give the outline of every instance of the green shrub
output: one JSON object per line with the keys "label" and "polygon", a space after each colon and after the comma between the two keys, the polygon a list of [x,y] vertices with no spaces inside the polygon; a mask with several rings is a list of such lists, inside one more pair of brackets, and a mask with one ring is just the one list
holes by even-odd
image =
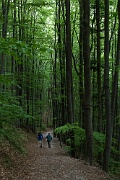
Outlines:
{"label": "green shrub", "polygon": [[94,132],[93,135],[93,139],[94,143],[93,146],[94,160],[100,163],[101,164],[103,152],[104,152],[105,139],[105,135],[99,132]]}
{"label": "green shrub", "polygon": [[[74,123],[76,124],[66,124],[63,126],[59,127],[55,129],[55,134],[59,134],[57,133],[61,134],[63,140],[65,137],[65,141],[67,145],[66,150],[67,148],[69,152],[72,151],[72,150],[78,153],[79,150],[82,154],[82,150],[84,154],[85,144],[85,130],[79,127],[78,124]],[[73,150],[73,148],[73,146],[71,149],[71,140],[70,135],[71,131],[74,135],[74,142],[75,140],[74,145],[75,145]],[[79,156],[78,154],[77,156]]]}
{"label": "green shrub", "polygon": [[110,158],[110,170],[109,170],[112,174],[116,174],[120,176],[120,162],[115,160],[112,158]]}
{"label": "green shrub", "polygon": [[[56,128],[55,131],[56,134],[60,133],[63,138],[65,135],[66,141],[66,145],[65,149],[70,153],[70,152],[74,151],[76,155],[76,157],[80,157],[80,156],[85,154],[86,140],[85,134],[85,130],[79,127],[78,124],[74,123],[76,124],[67,124],[63,126]],[[94,161],[99,163],[101,166],[103,159],[103,155],[105,144],[105,135],[99,132],[93,132],[93,153]],[[120,153],[117,149],[118,142],[117,140],[113,138],[112,141],[111,151],[110,164],[110,171],[114,173],[116,173],[120,172],[120,164],[119,160],[120,158]],[[71,141],[72,141],[70,137],[70,133],[71,131],[74,135],[74,147],[72,146],[71,148]]]}
{"label": "green shrub", "polygon": [[63,126],[61,126],[57,128],[54,130],[55,134],[61,133],[64,134],[69,131],[70,127],[70,124],[66,124]]}

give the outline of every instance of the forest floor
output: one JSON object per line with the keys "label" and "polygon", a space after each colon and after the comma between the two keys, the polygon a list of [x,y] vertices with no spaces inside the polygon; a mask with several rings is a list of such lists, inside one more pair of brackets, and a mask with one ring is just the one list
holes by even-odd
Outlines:
{"label": "forest floor", "polygon": [[[26,146],[28,153],[29,154],[25,157],[17,154],[18,153],[13,153],[12,158],[14,163],[12,165],[10,164],[8,168],[5,168],[3,164],[2,165],[0,160],[0,180],[112,180],[115,178],[112,178],[98,167],[93,166],[89,166],[88,164],[81,160],[70,157],[63,147],[61,149],[58,139],[55,137],[53,137],[52,146],[51,148],[48,148],[46,140],[44,139],[42,148],[38,147],[38,143],[36,138],[32,133],[31,136],[29,134],[27,138]],[[45,138],[49,130],[48,128],[47,132],[43,133]]]}

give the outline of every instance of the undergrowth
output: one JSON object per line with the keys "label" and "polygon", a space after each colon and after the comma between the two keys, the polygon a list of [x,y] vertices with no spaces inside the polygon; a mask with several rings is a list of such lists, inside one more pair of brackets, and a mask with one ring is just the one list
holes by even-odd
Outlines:
{"label": "undergrowth", "polygon": [[25,135],[24,131],[23,131],[20,129],[18,129],[13,126],[8,125],[7,127],[6,123],[4,128],[3,126],[0,130],[0,138],[1,136],[0,140],[1,138],[0,143],[1,145],[4,144],[5,141],[9,141],[7,142],[15,148],[15,149],[21,153],[25,153],[25,149],[24,145],[25,139]]}
{"label": "undergrowth", "polygon": [[25,145],[26,140],[26,136],[25,132],[20,129],[16,129],[15,127],[5,126],[5,128],[1,129],[0,130],[0,152],[1,156],[0,160],[0,164],[2,164],[2,166],[9,168],[13,167],[15,165],[17,157],[19,156],[23,156],[23,157],[27,155],[27,151]]}
{"label": "undergrowth", "polygon": [[[79,127],[77,123],[73,124],[66,124],[55,129],[55,134],[57,134],[62,137],[61,138],[61,139],[66,145],[65,149],[69,151],[68,152],[74,151],[76,158],[84,157],[85,153],[85,145],[86,143],[85,130]],[[93,132],[93,150],[94,162],[99,163],[100,167],[102,165],[103,157],[104,148],[105,144],[105,135],[99,132]],[[119,162],[120,157],[120,153],[117,149],[116,151],[117,148],[115,148],[117,145],[117,140],[113,138],[112,141],[111,153],[110,162],[110,173],[115,174],[119,174],[120,170],[120,160]],[[71,142],[73,139],[71,140],[70,133],[71,131],[74,135],[74,146],[72,142],[72,148],[71,146]]]}
{"label": "undergrowth", "polygon": [[0,147],[3,147],[5,143],[9,144],[15,149],[21,153],[24,153],[25,151],[24,143],[25,137],[24,131],[23,131],[19,128],[17,128],[18,124],[20,121],[20,119],[25,119],[27,115],[26,114],[23,109],[20,105],[19,103],[14,96],[12,96],[8,93],[4,93],[4,92],[0,94]]}

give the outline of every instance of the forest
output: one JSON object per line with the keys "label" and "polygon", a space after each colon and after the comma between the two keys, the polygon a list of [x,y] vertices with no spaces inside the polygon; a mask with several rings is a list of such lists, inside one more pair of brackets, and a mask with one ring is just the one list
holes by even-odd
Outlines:
{"label": "forest", "polygon": [[[23,151],[23,143],[24,135],[23,130],[34,133],[47,127],[52,127],[54,131],[67,146],[69,152],[75,157],[79,158],[82,156],[91,166],[95,161],[100,165],[105,172],[120,173],[120,85],[119,81],[120,71],[120,0],[42,0],[1,0],[0,3],[0,146],[7,142],[20,151]],[[1,153],[3,148],[0,148]]]}

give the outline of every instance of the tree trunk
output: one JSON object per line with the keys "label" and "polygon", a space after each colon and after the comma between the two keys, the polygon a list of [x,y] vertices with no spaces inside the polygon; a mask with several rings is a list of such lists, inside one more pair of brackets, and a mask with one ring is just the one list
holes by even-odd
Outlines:
{"label": "tree trunk", "polygon": [[[2,38],[6,38],[7,36],[7,32],[8,20],[8,16],[10,4],[10,0],[5,1],[7,0],[2,0],[2,9],[1,7],[2,11],[2,14],[1,12],[2,16],[2,21],[3,19],[2,28]],[[2,52],[0,55],[0,74],[4,74],[5,72],[5,54]]]}
{"label": "tree trunk", "polygon": [[109,0],[105,0],[105,34],[104,51],[105,66],[104,69],[104,79],[105,95],[105,109],[106,125],[106,135],[105,146],[103,160],[103,170],[107,172],[108,172],[109,168],[109,160],[110,156],[111,142],[112,137],[111,124],[111,106],[110,95],[109,78]]}
{"label": "tree trunk", "polygon": [[79,2],[79,6],[80,20],[80,24],[79,39],[79,60],[80,58],[79,67],[79,92],[80,100],[79,115],[79,125],[82,127],[84,127],[83,120],[83,91],[84,93],[83,86],[83,1],[81,0]]}
{"label": "tree trunk", "polygon": [[98,90],[98,131],[101,132],[102,130],[102,109],[101,94],[102,94],[101,91],[101,57],[100,42],[100,0],[96,0],[96,17],[97,33],[97,74]]}
{"label": "tree trunk", "polygon": [[65,1],[66,5],[66,75],[67,91],[67,116],[68,116],[67,118],[69,123],[73,123],[74,121],[73,99],[73,85],[72,70],[72,55],[71,40],[71,30],[70,15],[70,0],[67,0]]}
{"label": "tree trunk", "polygon": [[[58,5],[58,46],[59,56],[60,66],[60,70],[61,82],[60,83],[61,87],[60,85],[61,96],[60,107],[61,111],[60,122],[61,120],[61,125],[63,125],[68,122],[66,122],[65,113],[66,115],[65,108],[66,110],[65,105],[65,88],[66,90],[65,85],[65,56],[63,56],[63,53],[65,53],[64,50],[65,45],[64,42],[65,37],[64,36],[64,27],[62,32],[61,21],[61,13],[62,6],[60,2],[62,1],[59,0]],[[62,12],[63,13],[64,13],[64,11]],[[63,15],[64,17],[64,14],[62,14]],[[63,45],[62,43],[63,40]],[[65,27],[65,24],[64,25]]]}
{"label": "tree trunk", "polygon": [[90,164],[91,165],[92,165],[93,153],[93,147],[92,149],[93,143],[92,127],[91,110],[91,80],[90,63],[90,46],[89,42],[90,32],[90,24],[89,26],[90,20],[90,6],[89,8],[90,3],[89,0],[83,0],[83,8],[84,12],[83,17],[84,20],[83,25],[83,49],[84,67],[84,113],[85,123],[86,141],[86,157]]}
{"label": "tree trunk", "polygon": [[118,81],[119,73],[120,57],[120,0],[118,0],[118,18],[119,22],[118,29],[118,35],[117,50],[117,55],[115,63],[115,70],[113,79],[112,90],[112,96],[111,103],[112,101],[111,106],[111,113],[112,127],[113,129],[113,124],[115,115],[116,103],[117,91],[118,93],[117,89],[118,91]]}

